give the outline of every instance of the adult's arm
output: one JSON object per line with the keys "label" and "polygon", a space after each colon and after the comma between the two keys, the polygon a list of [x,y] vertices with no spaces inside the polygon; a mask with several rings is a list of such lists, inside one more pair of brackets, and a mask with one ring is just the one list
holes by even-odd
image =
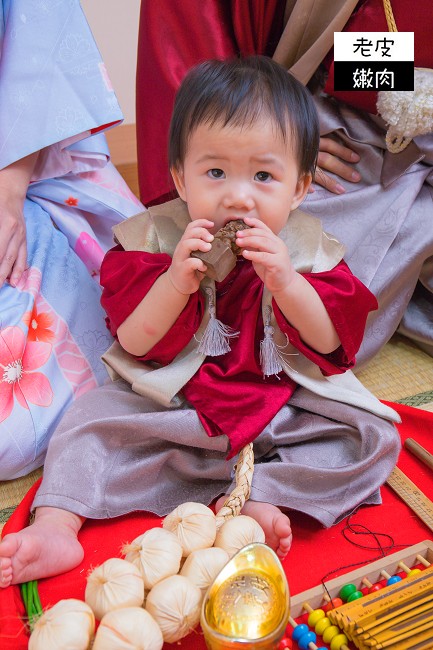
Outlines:
{"label": "adult's arm", "polygon": [[[302,83],[307,84],[333,46],[334,32],[342,31],[357,4],[358,0],[304,0],[287,0],[286,6],[285,27],[273,56],[275,60],[287,68]],[[325,172],[330,172],[348,181],[355,182],[360,181],[360,176],[348,163],[356,163],[359,159],[358,155],[329,138],[321,138],[317,172],[314,181],[332,192],[339,194],[344,192],[344,187]]]}
{"label": "adult's arm", "polygon": [[[0,0],[0,170],[41,150],[31,181],[59,176],[75,170],[76,144],[93,134],[120,122],[123,117],[92,34],[78,0],[70,0],[51,3],[45,11],[40,3],[30,3],[26,0]],[[107,153],[106,149],[100,152],[106,165]],[[81,155],[78,171],[85,171]],[[94,157],[98,151],[94,149],[90,153]]]}

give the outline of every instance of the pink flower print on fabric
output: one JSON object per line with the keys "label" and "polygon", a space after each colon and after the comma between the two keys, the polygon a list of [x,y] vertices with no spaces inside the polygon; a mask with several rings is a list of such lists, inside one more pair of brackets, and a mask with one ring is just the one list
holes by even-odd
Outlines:
{"label": "pink flower print on fabric", "polygon": [[92,277],[99,276],[101,264],[104,256],[104,252],[98,242],[86,232],[82,231],[80,234],[74,248],[75,252],[80,258],[83,261]]}
{"label": "pink flower print on fabric", "polygon": [[46,363],[52,351],[51,344],[44,342],[28,341],[26,346],[26,337],[20,328],[16,326],[11,326],[0,331],[0,423],[8,418],[14,408],[14,398],[24,409],[29,409],[28,403],[40,406],[47,407],[51,404],[53,397],[53,392],[49,381],[43,373],[35,371]]}
{"label": "pink flower print on fabric", "polygon": [[70,196],[63,202],[68,205],[74,207],[76,207],[77,206],[79,201],[78,198]]}
{"label": "pink flower print on fabric", "polygon": [[[30,267],[23,274],[17,286],[18,290],[29,292],[34,298],[36,311],[39,316],[43,313],[45,317],[45,324],[49,321],[50,331],[54,333],[53,346],[53,353],[60,369],[71,389],[75,398],[98,385],[97,380],[88,361],[72,336],[67,324],[45,299],[40,292],[42,278],[40,270],[34,267]],[[27,323],[27,311],[22,320]]]}
{"label": "pink flower print on fabric", "polygon": [[54,319],[50,314],[38,311],[35,305],[32,312],[26,312],[22,317],[22,321],[27,325],[28,329],[27,337],[29,341],[43,341],[51,343],[55,340],[55,335],[51,328],[52,328]]}
{"label": "pink flower print on fabric", "polygon": [[134,203],[138,207],[143,211],[143,207],[141,203],[120,175],[116,173],[116,168],[107,167],[104,168],[103,173],[99,171],[83,172],[79,174],[80,177],[101,187],[121,196]]}
{"label": "pink flower print on fabric", "polygon": [[105,64],[101,61],[98,65],[100,72],[106,88],[109,91],[114,92],[113,86],[107,71]]}

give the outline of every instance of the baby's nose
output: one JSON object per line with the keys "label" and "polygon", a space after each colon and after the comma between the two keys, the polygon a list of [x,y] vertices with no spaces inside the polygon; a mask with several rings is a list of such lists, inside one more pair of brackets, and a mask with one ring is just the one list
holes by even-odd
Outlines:
{"label": "baby's nose", "polygon": [[226,195],[224,199],[224,206],[229,209],[230,208],[241,210],[246,210],[248,211],[254,209],[254,200],[250,192],[243,188],[232,188]]}

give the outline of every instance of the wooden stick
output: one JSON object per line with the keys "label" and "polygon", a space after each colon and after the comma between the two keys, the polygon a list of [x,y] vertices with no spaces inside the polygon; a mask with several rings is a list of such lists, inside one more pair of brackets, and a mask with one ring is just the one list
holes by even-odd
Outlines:
{"label": "wooden stick", "polygon": [[411,617],[416,613],[433,609],[433,598],[431,594],[417,600],[415,603],[411,602],[407,605],[404,605],[396,611],[390,611],[390,613],[386,614],[379,619],[377,618],[366,623],[361,620],[357,623],[358,627],[355,628],[355,633],[359,635],[364,634],[368,634],[372,635],[375,630],[381,625],[390,627],[390,625],[394,624],[396,616],[404,616],[407,614]]}
{"label": "wooden stick", "polygon": [[376,646],[377,650],[381,650],[387,648],[395,648],[395,650],[409,650],[417,646],[417,641],[431,640],[431,634],[432,624],[430,620],[423,625],[421,625],[418,629],[402,633],[397,636],[382,643],[380,643]]}
{"label": "wooden stick", "polygon": [[386,482],[421,519],[432,532],[433,530],[433,502],[397,467],[395,467],[388,478]]}
{"label": "wooden stick", "polygon": [[361,640],[367,645],[374,645],[381,643],[390,639],[397,640],[399,634],[405,633],[410,630],[414,633],[420,631],[420,625],[433,621],[433,617],[432,600],[421,607],[412,608],[412,610],[398,615],[387,621],[380,623],[369,632],[357,635],[355,638]]}
{"label": "wooden stick", "polygon": [[351,634],[357,626],[362,627],[378,619],[383,619],[389,616],[391,604],[394,615],[408,605],[415,605],[417,601],[433,593],[433,567],[429,567],[419,574],[403,580],[387,587],[373,594],[369,594],[363,598],[346,604],[336,610],[328,611],[328,617],[332,622]]}
{"label": "wooden stick", "polygon": [[412,438],[407,438],[404,443],[405,448],[409,451],[424,463],[428,467],[433,470],[433,455]]}

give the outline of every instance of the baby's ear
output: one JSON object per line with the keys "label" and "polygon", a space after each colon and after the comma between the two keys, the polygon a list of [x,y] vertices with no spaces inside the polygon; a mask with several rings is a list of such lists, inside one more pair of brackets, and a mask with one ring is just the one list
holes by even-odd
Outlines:
{"label": "baby's ear", "polygon": [[172,167],[170,170],[174,183],[180,198],[186,202],[186,197],[183,168]]}
{"label": "baby's ear", "polygon": [[312,173],[306,173],[298,179],[295,193],[292,201],[291,210],[296,209],[301,204],[305,197],[311,184],[312,180]]}

